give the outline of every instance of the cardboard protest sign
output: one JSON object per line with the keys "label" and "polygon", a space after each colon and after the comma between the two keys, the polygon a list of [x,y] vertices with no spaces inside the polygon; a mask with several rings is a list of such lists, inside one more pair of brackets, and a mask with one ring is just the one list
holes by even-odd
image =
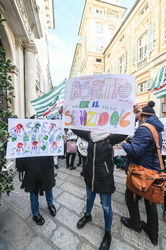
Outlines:
{"label": "cardboard protest sign", "polygon": [[9,140],[7,144],[7,151],[6,158],[13,158],[41,156],[48,156],[63,155],[64,149],[64,144],[62,136],[61,128],[62,124],[62,120],[30,119],[12,119],[8,119],[8,124]]}
{"label": "cardboard protest sign", "polygon": [[105,132],[133,135],[134,131],[135,116],[133,113],[133,106],[135,103],[135,77],[128,75],[98,75],[84,76],[76,78],[71,79],[66,82],[65,91],[65,95],[63,119],[63,127],[68,128],[73,128],[83,130],[99,130]]}

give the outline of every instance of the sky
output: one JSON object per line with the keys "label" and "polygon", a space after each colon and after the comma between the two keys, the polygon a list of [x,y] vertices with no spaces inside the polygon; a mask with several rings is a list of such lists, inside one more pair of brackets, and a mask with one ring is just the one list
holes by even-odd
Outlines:
{"label": "sky", "polygon": [[[85,0],[54,0],[54,7],[55,25],[55,29],[50,29],[48,38],[49,48],[49,53],[50,69],[52,81],[53,86],[56,86],[62,82],[65,78],[68,79],[74,55],[76,44],[80,41],[80,37],[78,35],[79,28],[81,20],[85,2]],[[137,0],[120,0],[120,5],[127,8],[125,15],[126,16],[136,1]]]}

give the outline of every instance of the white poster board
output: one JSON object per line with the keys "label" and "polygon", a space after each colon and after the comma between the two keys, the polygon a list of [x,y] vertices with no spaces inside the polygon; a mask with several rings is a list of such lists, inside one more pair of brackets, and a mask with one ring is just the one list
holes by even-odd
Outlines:
{"label": "white poster board", "polygon": [[114,152],[114,157],[119,155],[122,156],[126,156],[126,153],[123,148],[121,143],[120,143],[118,144],[117,144],[113,146]]}
{"label": "white poster board", "polygon": [[62,133],[61,129],[62,125],[62,120],[58,120],[36,119],[18,119],[8,118],[8,124],[9,140],[7,144],[7,149],[6,158],[15,158],[41,156],[47,156],[64,155],[64,142],[62,137]]}
{"label": "white poster board", "polygon": [[130,75],[112,75],[109,74],[105,75],[98,75],[84,76],[76,78],[71,79],[66,81],[65,92],[64,110],[63,117],[63,128],[69,128],[92,131],[93,130],[99,130],[105,132],[132,135],[134,134],[134,130],[135,116],[133,112],[133,106],[135,103],[135,77]]}
{"label": "white poster board", "polygon": [[160,120],[164,125],[164,131],[162,133],[162,148],[161,153],[162,155],[166,155],[166,118],[165,117],[163,118],[159,118]]}

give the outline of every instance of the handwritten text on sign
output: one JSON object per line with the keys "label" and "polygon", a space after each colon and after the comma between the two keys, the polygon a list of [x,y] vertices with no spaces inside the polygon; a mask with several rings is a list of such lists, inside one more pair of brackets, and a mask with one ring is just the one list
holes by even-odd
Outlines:
{"label": "handwritten text on sign", "polygon": [[123,75],[93,75],[95,76],[90,76],[75,78],[70,80],[66,82],[65,95],[64,109],[63,126],[68,127],[75,128],[83,130],[99,130],[116,133],[129,134],[127,133],[133,134],[134,130],[134,121],[133,106],[135,103],[135,79],[133,76]]}
{"label": "handwritten text on sign", "polygon": [[61,127],[62,120],[30,119],[8,119],[8,130],[10,134],[9,141],[7,145],[7,153],[6,157],[9,158],[30,157],[31,156],[40,156],[63,155],[64,149],[64,144],[62,136]]}

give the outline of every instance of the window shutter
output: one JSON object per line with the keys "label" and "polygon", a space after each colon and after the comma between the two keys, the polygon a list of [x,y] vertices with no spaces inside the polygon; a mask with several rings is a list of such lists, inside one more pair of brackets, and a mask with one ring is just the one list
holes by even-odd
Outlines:
{"label": "window shutter", "polygon": [[150,77],[147,81],[147,90],[150,90],[151,86],[151,81]]}
{"label": "window shutter", "polygon": [[164,10],[164,39],[166,39],[166,7]]}
{"label": "window shutter", "polygon": [[132,42],[132,64],[135,64],[137,61],[137,41],[136,40]]}
{"label": "window shutter", "polygon": [[153,49],[154,34],[154,24],[151,24],[148,29],[148,53],[150,53]]}
{"label": "window shutter", "polygon": [[126,71],[127,65],[127,51],[125,51],[124,56],[124,73]]}

